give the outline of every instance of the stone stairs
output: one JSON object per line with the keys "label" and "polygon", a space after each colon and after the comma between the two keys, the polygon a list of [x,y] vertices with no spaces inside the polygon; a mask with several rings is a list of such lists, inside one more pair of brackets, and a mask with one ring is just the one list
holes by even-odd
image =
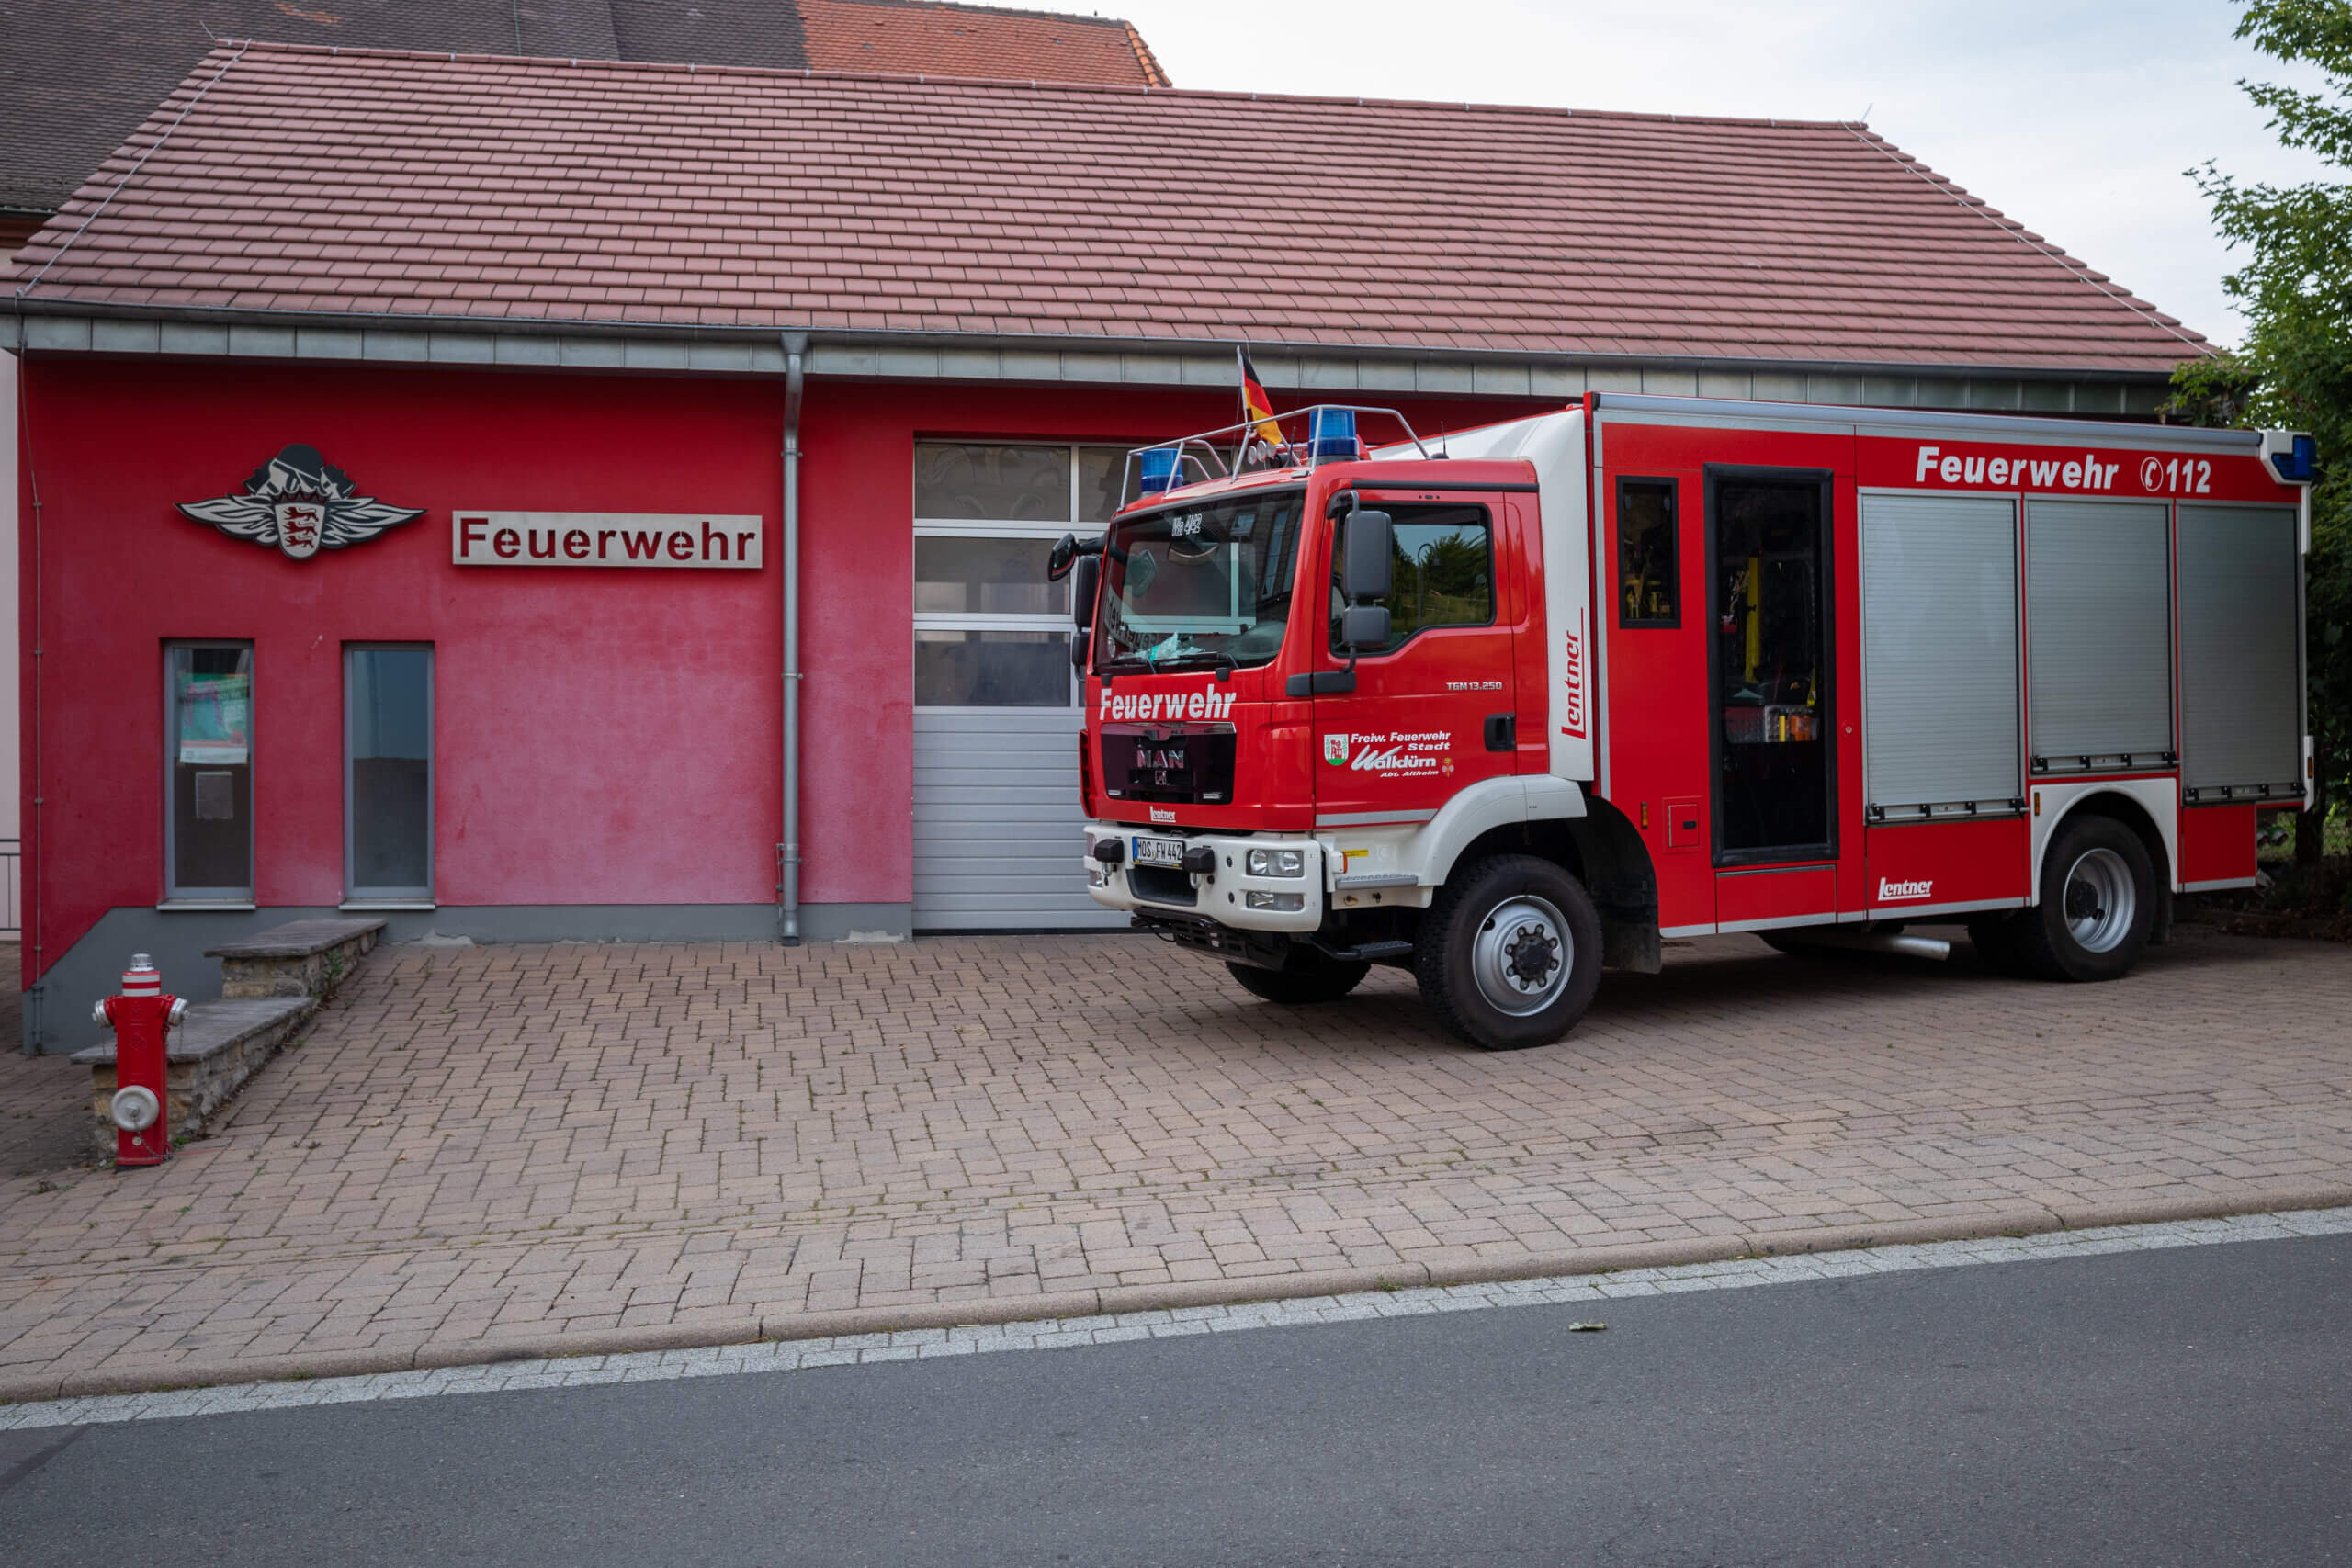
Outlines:
{"label": "stone stairs", "polygon": [[[381,919],[300,919],[206,952],[222,962],[221,999],[190,1004],[184,1025],[167,1036],[166,1064],[168,1122],[175,1142],[196,1135],[244,1083],[287,1043],[379,942],[387,923]],[[112,1158],[117,1140],[108,1108],[116,1088],[115,1048],[111,1039],[71,1057],[91,1068],[96,1137],[101,1160]]]}

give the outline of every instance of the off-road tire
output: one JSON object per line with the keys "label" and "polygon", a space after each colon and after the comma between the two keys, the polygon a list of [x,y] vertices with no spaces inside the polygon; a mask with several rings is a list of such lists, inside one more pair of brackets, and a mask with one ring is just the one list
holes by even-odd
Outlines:
{"label": "off-road tire", "polygon": [[[1413,966],[1423,1001],[1449,1031],[1472,1044],[1494,1052],[1550,1044],[1568,1032],[1587,1010],[1598,987],[1601,966],[1601,925],[1589,895],[1576,879],[1555,863],[1526,855],[1498,855],[1456,869],[1419,924]],[[1537,1010],[1513,1013],[1489,1000],[1481,988],[1475,967],[1477,942],[1493,916],[1518,901],[1523,909],[1547,905],[1559,918],[1568,952],[1555,954],[1554,967],[1561,972]]]}
{"label": "off-road tire", "polygon": [[1283,969],[1276,970],[1231,962],[1226,966],[1243,988],[1260,998],[1283,1005],[1307,1005],[1340,1000],[1354,989],[1367,975],[1371,964],[1362,962],[1340,962],[1305,948],[1294,947]]}
{"label": "off-road tire", "polygon": [[[2017,955],[2026,973],[2048,979],[2084,982],[2115,980],[2129,973],[2146,948],[2157,912],[2156,878],[2148,852],[2137,834],[2123,823],[2104,815],[2084,813],[2068,819],[2051,841],[2044,855],[2038,906],[2022,913],[2013,929]],[[2111,885],[2127,878],[2132,904],[2128,911],[2109,909],[2114,898],[2097,897],[2094,884],[2103,871]],[[2097,945],[2087,946],[2076,936],[2075,919],[2092,927],[2112,924],[2112,931],[2094,937]],[[2076,898],[2080,908],[2069,909],[2070,892],[2088,892],[2094,896]]]}

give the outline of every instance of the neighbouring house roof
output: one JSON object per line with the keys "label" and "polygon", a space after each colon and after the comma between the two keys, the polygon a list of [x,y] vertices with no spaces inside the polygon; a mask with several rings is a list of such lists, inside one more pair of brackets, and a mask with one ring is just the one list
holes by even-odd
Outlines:
{"label": "neighbouring house roof", "polygon": [[1172,345],[1231,341],[1536,355],[2157,374],[2206,348],[2195,333],[1856,124],[1683,118],[1493,107],[322,51],[260,43],[219,46],[21,254],[13,296],[22,310],[299,313],[399,321],[537,322],[1140,341]]}
{"label": "neighbouring house roof", "polygon": [[806,42],[807,66],[815,70],[961,76],[1165,87],[1170,83],[1136,28],[1125,20],[939,4],[928,0],[797,0]]}
{"label": "neighbouring house roof", "polygon": [[52,212],[205,56],[214,38],[269,38],[340,49],[372,48],[482,54],[976,76],[1165,86],[1169,81],[1134,27],[1119,19],[923,0],[0,0],[0,248],[13,243],[8,216]]}

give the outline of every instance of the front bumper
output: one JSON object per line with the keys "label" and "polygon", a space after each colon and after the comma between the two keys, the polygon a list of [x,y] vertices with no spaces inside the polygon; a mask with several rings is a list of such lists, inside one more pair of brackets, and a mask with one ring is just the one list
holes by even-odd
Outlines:
{"label": "front bumper", "polygon": [[[1245,930],[1282,932],[1313,932],[1322,925],[1329,871],[1325,845],[1307,836],[1229,836],[1170,829],[1155,831],[1090,821],[1086,826],[1086,865],[1091,897],[1103,906],[1130,913],[1191,916]],[[1216,855],[1215,870],[1198,874],[1135,866],[1132,843],[1137,836],[1182,839],[1189,848],[1208,847]],[[1247,870],[1247,853],[1251,850],[1295,849],[1304,852],[1306,874],[1295,877],[1251,876]],[[1126,852],[1119,865],[1111,866],[1094,857],[1095,845],[1106,840],[1120,840]],[[1300,905],[1295,910],[1250,907],[1252,891],[1275,899],[1296,895]]]}

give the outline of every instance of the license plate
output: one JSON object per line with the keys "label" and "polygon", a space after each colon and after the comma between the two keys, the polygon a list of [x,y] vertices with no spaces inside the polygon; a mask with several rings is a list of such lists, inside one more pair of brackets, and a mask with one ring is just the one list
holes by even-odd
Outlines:
{"label": "license plate", "polygon": [[1139,865],[1181,869],[1187,844],[1182,840],[1137,836],[1133,840],[1133,856],[1135,863]]}

